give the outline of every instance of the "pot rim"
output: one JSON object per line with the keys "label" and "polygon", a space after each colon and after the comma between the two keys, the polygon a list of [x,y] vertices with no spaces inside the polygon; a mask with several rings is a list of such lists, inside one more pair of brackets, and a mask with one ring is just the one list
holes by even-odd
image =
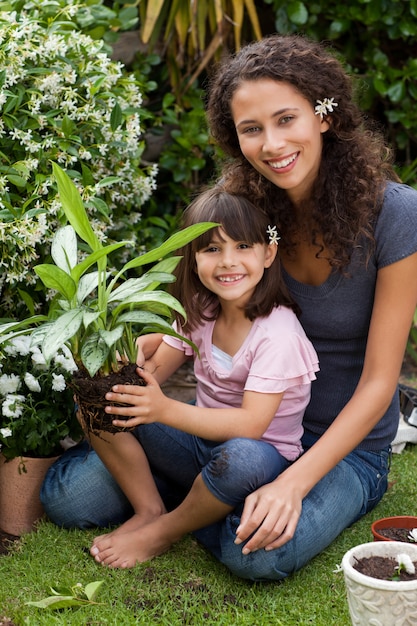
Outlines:
{"label": "pot rim", "polygon": [[341,565],[345,576],[364,586],[386,590],[393,590],[404,591],[417,589],[417,580],[407,581],[399,581],[383,580],[370,577],[359,572],[353,567],[354,557],[358,559],[365,557],[376,556],[383,556],[392,557],[402,553],[408,554],[413,561],[417,561],[417,545],[403,542],[392,541],[386,542],[372,542],[356,545],[344,554]]}
{"label": "pot rim", "polygon": [[387,523],[389,523],[400,520],[408,521],[415,520],[416,522],[416,528],[417,526],[417,516],[411,515],[398,515],[394,516],[390,516],[379,518],[372,523],[372,527],[376,526],[382,523],[382,522]]}

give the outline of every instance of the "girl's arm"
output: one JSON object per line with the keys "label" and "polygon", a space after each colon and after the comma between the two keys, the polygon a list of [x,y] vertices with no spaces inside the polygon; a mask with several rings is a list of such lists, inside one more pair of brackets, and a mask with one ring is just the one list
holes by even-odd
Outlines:
{"label": "girl's arm", "polygon": [[391,401],[397,385],[407,340],[417,302],[417,253],[378,271],[374,305],[368,337],[363,372],[357,387],[351,399],[332,424],[311,449],[302,456],[273,482],[260,488],[246,499],[240,526],[237,531],[237,543],[244,541],[254,532],[243,551],[245,553],[266,547],[271,550],[285,544],[294,534],[301,511],[303,499],[317,482],[364,439],[385,413]]}
{"label": "girl's arm", "polygon": [[158,368],[155,372],[155,377],[146,369],[138,371],[146,382],[147,386],[129,386],[117,385],[113,387],[113,391],[105,395],[107,400],[132,405],[128,407],[106,407],[106,412],[132,418],[128,420],[112,421],[116,426],[129,427],[157,421],[202,438],[214,441],[222,441],[237,437],[244,437],[259,439],[267,429],[279,407],[283,394],[268,394],[252,392],[244,392],[241,408],[203,408],[181,402],[165,396],[159,386],[161,375],[157,380]]}

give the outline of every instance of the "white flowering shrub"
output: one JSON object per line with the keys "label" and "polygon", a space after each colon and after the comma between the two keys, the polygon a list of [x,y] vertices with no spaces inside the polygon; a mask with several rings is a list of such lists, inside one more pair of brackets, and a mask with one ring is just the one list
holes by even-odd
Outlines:
{"label": "white flowering shrub", "polygon": [[73,373],[77,368],[70,352],[65,346],[58,350],[47,366],[39,346],[31,345],[31,336],[21,336],[12,339],[2,347],[3,354],[0,363],[0,451],[7,458],[14,458],[21,455],[38,456],[49,456],[63,450],[59,442],[66,437],[79,438],[81,430],[74,414],[72,397],[73,393],[67,385]]}
{"label": "white flowering shrub", "polygon": [[140,86],[132,74],[127,74],[121,64],[111,60],[103,40],[95,40],[82,32],[76,17],[85,16],[88,5],[95,4],[95,0],[85,3],[75,0],[67,0],[20,2],[12,0],[0,6],[0,156],[0,317],[16,317],[27,313],[27,308],[41,311],[44,297],[32,269],[34,264],[41,262],[49,250],[52,234],[63,217],[52,175],[51,161],[60,164],[75,182],[85,202],[93,228],[102,240],[129,239],[140,247],[136,240],[141,206],[150,196],[155,186],[156,167],[141,168],[141,155],[144,148],[141,133],[142,94]]}

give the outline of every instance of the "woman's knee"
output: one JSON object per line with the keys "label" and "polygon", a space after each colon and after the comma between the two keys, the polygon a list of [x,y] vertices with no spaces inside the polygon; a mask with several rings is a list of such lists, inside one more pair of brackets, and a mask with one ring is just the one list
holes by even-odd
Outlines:
{"label": "woman's knee", "polygon": [[49,468],[41,488],[40,496],[45,512],[50,520],[60,526],[67,528],[75,527],[79,528],[100,527],[123,523],[131,514],[132,510],[129,503],[116,483],[95,452],[89,449],[88,443],[84,443],[67,451]]}
{"label": "woman's knee", "polygon": [[217,556],[221,562],[237,576],[253,580],[280,580],[300,569],[330,545],[343,530],[349,526],[359,517],[364,504],[364,491],[360,479],[352,467],[345,462],[341,462],[314,487],[304,499],[300,518],[293,538],[283,546],[271,551],[259,550],[248,555],[242,555],[242,545],[235,545],[236,530],[240,522],[239,516],[233,513],[228,516],[219,530]]}

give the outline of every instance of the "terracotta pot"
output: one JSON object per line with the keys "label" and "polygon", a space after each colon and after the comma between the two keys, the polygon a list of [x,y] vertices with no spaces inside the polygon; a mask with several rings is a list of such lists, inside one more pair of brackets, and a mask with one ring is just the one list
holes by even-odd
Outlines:
{"label": "terracotta pot", "polygon": [[380,580],[365,575],[354,569],[353,565],[359,558],[375,556],[395,557],[401,554],[408,554],[413,562],[417,562],[417,545],[402,542],[390,541],[388,542],[372,542],[355,546],[344,555],[342,562],[342,567],[344,574],[351,621],[354,626],[411,626],[416,624],[416,612],[417,580],[405,581]]}
{"label": "terracotta pot", "polygon": [[404,528],[410,530],[417,527],[417,517],[413,516],[395,516],[391,517],[388,517],[377,520],[371,525],[371,530],[375,541],[393,541],[379,533],[380,529],[395,528]]}
{"label": "terracotta pot", "polygon": [[[46,473],[50,465],[59,457],[41,458],[32,458],[20,457],[7,461],[4,456],[0,454],[0,529],[9,534],[19,536],[34,529],[35,522],[41,518],[44,512],[39,496],[41,486]],[[23,467],[27,472],[22,471]]]}

